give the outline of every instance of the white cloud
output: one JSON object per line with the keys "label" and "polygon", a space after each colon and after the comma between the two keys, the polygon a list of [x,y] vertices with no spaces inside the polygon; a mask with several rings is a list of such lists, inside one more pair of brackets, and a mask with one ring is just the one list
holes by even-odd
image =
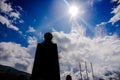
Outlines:
{"label": "white cloud", "polygon": [[33,27],[29,26],[29,28],[27,32],[35,32],[36,31]]}
{"label": "white cloud", "polygon": [[103,0],[86,0],[88,1],[88,5],[92,6],[91,7],[96,3],[101,1]]}
{"label": "white cloud", "polygon": [[9,19],[3,16],[0,16],[0,21],[1,23],[6,25],[8,28],[18,31],[19,29],[19,28],[15,26],[10,23]]}
{"label": "white cloud", "polygon": [[[6,25],[7,27],[17,31],[20,29],[16,26],[13,24],[16,23],[18,20],[18,23],[21,23],[22,19],[20,19],[20,13],[17,9],[13,8],[11,4],[6,2],[8,0],[0,0],[0,11],[3,15],[4,14],[4,16],[2,15],[0,15],[0,21],[1,23]],[[18,5],[18,9],[22,10],[23,9],[19,6]]]}
{"label": "white cloud", "polygon": [[23,10],[19,5],[18,8],[22,11]]}
{"label": "white cloud", "polygon": [[[120,41],[117,37],[116,35],[111,36],[97,37],[96,37],[92,39],[85,36],[85,34],[81,34],[81,31],[85,32],[84,31],[84,29],[80,26],[73,26],[74,33],[72,30],[70,33],[58,32],[57,31],[53,32],[54,38],[54,40],[52,40],[58,44],[58,46],[60,59],[61,75],[63,75],[62,77],[64,77],[64,75],[63,74],[67,72],[75,75],[75,77],[80,78],[76,76],[80,73],[79,72],[79,63],[80,61],[82,65],[83,75],[84,77],[85,75],[84,61],[86,61],[88,66],[89,76],[90,78],[91,73],[90,64],[88,63],[92,62],[93,64],[95,76],[102,77],[105,79],[104,73],[107,71],[119,71],[120,67],[119,63],[120,63],[120,45]],[[78,28],[81,28],[79,31]]]}
{"label": "white cloud", "polygon": [[11,42],[0,42],[0,64],[1,64],[5,65],[10,66],[19,70],[25,71],[26,72],[31,73],[34,59],[35,52],[37,44],[37,39],[34,37],[29,36],[28,39],[28,43],[29,43],[28,47],[24,47],[19,44]]}
{"label": "white cloud", "polygon": [[20,29],[18,27],[11,24],[7,27],[12,29],[18,31]]}
{"label": "white cloud", "polygon": [[118,4],[113,10],[111,13],[115,15],[108,21],[111,22],[113,24],[120,20],[120,0],[112,0],[112,2],[117,2]]}
{"label": "white cloud", "polygon": [[94,0],[89,0],[89,2],[88,2],[90,6],[93,6],[94,2]]}
{"label": "white cloud", "polygon": [[118,0],[111,0],[112,2],[116,2]]}
{"label": "white cloud", "polygon": [[23,20],[19,20],[19,23],[23,23],[24,21]]}
{"label": "white cloud", "polygon": [[28,43],[31,44],[36,44],[37,42],[37,41],[36,37],[32,36],[34,37],[29,36],[28,39]]}
{"label": "white cloud", "polygon": [[10,17],[13,17],[19,19],[20,17],[20,13],[18,12],[11,12],[10,15]]}
{"label": "white cloud", "polygon": [[[51,34],[55,35],[53,40],[58,46],[58,50],[60,59],[60,63],[61,75],[62,79],[65,80],[65,78],[67,74],[71,74],[74,79],[75,80],[79,78],[79,62],[81,62],[82,66],[82,73],[84,77],[85,75],[84,61],[86,61],[88,66],[89,76],[91,79],[91,73],[90,64],[88,63],[92,62],[93,64],[95,76],[101,77],[105,79],[104,73],[107,71],[119,71],[120,67],[119,63],[120,63],[120,41],[117,37],[116,35],[110,36],[98,37],[100,36],[91,39],[85,36],[85,28],[80,25],[73,23],[76,25],[72,26],[72,29],[70,33],[59,32],[55,31]],[[5,64],[28,72],[31,73],[33,62],[33,56],[34,58],[37,42],[37,41],[36,37],[32,36],[34,37],[29,36],[28,39],[28,43],[29,43],[28,47],[23,47],[19,44],[8,42],[1,42],[0,45],[0,62],[1,64]],[[114,76],[113,74],[112,76]]]}
{"label": "white cloud", "polygon": [[10,66],[20,70],[25,71],[31,73],[31,71],[33,63],[33,59],[27,51],[27,48],[23,47],[19,44],[14,43],[10,42],[1,42],[0,45],[0,64],[2,64]]}
{"label": "white cloud", "polygon": [[9,25],[10,23],[8,19],[2,16],[0,16],[0,22],[3,24]]}
{"label": "white cloud", "polygon": [[11,6],[11,5],[6,3],[6,0],[0,0],[0,9],[1,11],[7,13],[5,12],[9,12],[13,10]]}
{"label": "white cloud", "polygon": [[120,0],[116,0],[112,0],[112,2],[117,2],[118,1],[119,4],[120,2]]}
{"label": "white cloud", "polygon": [[34,37],[29,36],[28,38],[28,42],[29,44],[27,50],[28,51],[30,55],[34,57],[35,55],[36,48],[37,44],[37,40],[36,37],[32,36]]}
{"label": "white cloud", "polygon": [[101,23],[96,25],[95,30],[95,37],[102,37],[106,36],[106,32],[107,32],[105,28],[105,25],[108,23],[106,22],[101,22]]}

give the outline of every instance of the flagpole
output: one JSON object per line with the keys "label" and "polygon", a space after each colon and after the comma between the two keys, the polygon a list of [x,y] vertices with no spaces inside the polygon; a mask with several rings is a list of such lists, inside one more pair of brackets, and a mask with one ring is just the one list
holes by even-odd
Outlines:
{"label": "flagpole", "polygon": [[80,71],[81,80],[83,80],[82,77],[82,72],[81,67],[81,63],[79,63],[79,67]]}
{"label": "flagpole", "polygon": [[85,62],[85,66],[86,72],[87,80],[89,80],[87,68],[86,60]]}
{"label": "flagpole", "polygon": [[93,80],[94,80],[94,74],[92,62],[90,63],[91,65],[92,74]]}

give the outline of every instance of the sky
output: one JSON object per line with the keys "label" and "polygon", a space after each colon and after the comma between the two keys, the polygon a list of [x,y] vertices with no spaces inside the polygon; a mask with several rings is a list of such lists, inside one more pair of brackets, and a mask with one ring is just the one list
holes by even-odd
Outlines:
{"label": "sky", "polygon": [[[79,71],[79,63],[81,63],[83,77],[86,77],[85,70],[85,61],[86,61],[88,68],[88,73],[90,78],[92,79],[91,74],[92,74],[90,66],[90,63],[94,64],[93,65],[95,76],[100,77],[106,79],[111,76],[113,77],[116,76],[115,72],[120,72],[120,17],[120,0],[0,0],[0,64],[7,65],[26,72],[31,73],[32,68],[34,59],[35,52],[37,44],[41,42],[45,39],[43,39],[44,33],[49,32],[53,33],[54,39],[53,37],[53,42],[57,43],[58,47],[59,60],[60,64],[61,80],[65,80],[65,76],[70,73],[74,79],[75,80],[79,79],[80,78]],[[78,8],[78,12],[76,16],[72,16],[69,12],[70,7],[74,5]],[[112,74],[107,76],[104,75],[109,71],[113,73]]]}

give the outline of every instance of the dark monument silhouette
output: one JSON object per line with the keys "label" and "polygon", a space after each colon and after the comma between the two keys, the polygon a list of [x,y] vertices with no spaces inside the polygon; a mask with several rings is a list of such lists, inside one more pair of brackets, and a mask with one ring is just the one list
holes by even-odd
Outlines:
{"label": "dark monument silhouette", "polygon": [[72,77],[69,75],[67,75],[66,80],[72,80]]}
{"label": "dark monument silhouette", "polygon": [[38,43],[36,51],[34,63],[31,77],[31,80],[60,80],[60,76],[59,65],[58,55],[57,48],[57,44],[53,43],[52,40],[53,37],[52,34],[48,32],[48,34],[47,32],[44,36],[45,41],[41,43]]}
{"label": "dark monument silhouette", "polygon": [[21,74],[21,75],[18,76],[17,80],[28,80],[26,76]]}
{"label": "dark monument silhouette", "polygon": [[69,75],[67,75],[66,80],[72,80],[72,77]]}

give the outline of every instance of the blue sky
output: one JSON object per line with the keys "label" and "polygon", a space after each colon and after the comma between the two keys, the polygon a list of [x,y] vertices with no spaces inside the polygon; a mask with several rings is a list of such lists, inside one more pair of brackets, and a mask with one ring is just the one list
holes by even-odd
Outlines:
{"label": "blue sky", "polygon": [[[27,46],[27,42],[25,41],[27,37],[23,38],[22,38],[23,36],[18,33],[20,32],[24,33],[22,34],[28,36],[36,36],[39,40],[38,33],[39,32],[43,34],[48,31],[52,31],[52,29],[54,29],[58,31],[70,32],[71,27],[70,29],[71,22],[69,21],[70,17],[70,16],[68,13],[69,7],[70,6],[74,3],[78,4],[78,6],[81,5],[85,12],[84,15],[80,16],[78,16],[78,22],[79,22],[86,27],[87,31],[87,35],[91,37],[92,36],[94,35],[94,29],[96,26],[97,25],[102,23],[103,22],[107,22],[112,18],[114,14],[111,13],[113,8],[118,4],[116,3],[112,3],[112,1],[108,0],[96,0],[98,1],[90,0],[78,0],[74,1],[70,0],[67,1],[67,0],[49,0],[41,1],[43,0],[30,1],[26,0],[26,1],[17,0],[19,1],[13,0],[8,1],[8,2],[10,6],[11,4],[11,8],[12,8],[20,15],[18,15],[21,20],[22,23],[18,22],[18,20],[17,19],[15,23],[12,23],[18,28],[20,29],[17,32],[12,30],[14,29],[9,30],[9,28],[4,29],[8,32],[8,33],[4,33],[3,29],[2,31],[1,29],[2,36],[1,34],[2,39],[1,41],[11,41],[13,42],[15,41],[23,45],[23,46]],[[105,26],[106,29],[108,33],[115,33],[119,34],[119,27],[116,27],[116,25],[119,26],[119,21],[113,25],[110,23]],[[27,29],[28,30],[30,26],[37,31],[34,32],[36,33],[27,33]],[[6,35],[10,36],[13,35],[12,32],[17,34],[16,36],[15,34],[15,39],[11,38],[13,37],[7,37],[8,39],[6,40],[6,37],[4,36],[2,35]],[[2,26],[6,27],[6,25],[0,24],[1,26],[1,28],[3,28]],[[4,16],[6,13],[1,12],[2,16]],[[21,38],[22,41],[17,40],[20,36]],[[85,22],[85,23],[81,21],[82,18]],[[69,5],[69,6],[64,2],[66,1]],[[8,16],[5,17],[9,17],[9,14]],[[11,34],[9,34],[10,31]],[[10,20],[12,20],[11,18]]]}
{"label": "blue sky", "polygon": [[[108,64],[107,69],[108,67],[108,71],[111,67],[112,66],[113,71],[115,65],[117,70],[119,69],[120,65],[118,64],[120,60],[118,60],[119,55],[120,49],[119,45],[120,43],[119,39],[120,35],[120,0],[1,0],[0,3],[0,48],[1,52],[0,53],[2,58],[1,63],[7,65],[14,67],[21,70],[28,69],[24,71],[31,73],[29,72],[31,72],[32,63],[34,59],[35,50],[36,48],[36,44],[43,41],[43,37],[44,33],[48,32],[52,32],[54,36],[54,40],[58,45],[60,59],[61,69],[61,75],[65,74],[65,71],[70,73],[72,68],[72,70],[77,69],[75,65],[75,61],[78,60],[82,63],[84,60],[93,62],[96,67],[98,62],[103,62],[103,64],[99,64],[99,66],[101,66],[96,69],[96,74],[100,74],[101,73],[97,73],[101,70],[100,68],[102,65],[104,68],[102,69],[105,73],[106,65],[104,64]],[[69,13],[69,9],[74,3],[78,8],[79,14],[73,19]],[[110,62],[109,58],[105,61],[101,60],[104,58],[107,56],[113,60]],[[100,51],[98,53],[102,55],[100,55],[96,54],[99,49],[99,47],[102,47]],[[72,50],[73,45],[75,48],[72,53],[68,50]],[[98,57],[98,61],[96,58],[96,63],[93,59],[94,57]],[[79,59],[77,56],[84,56],[84,58]],[[67,60],[73,60],[73,64],[72,64]],[[65,59],[64,56],[68,56],[68,59]],[[18,67],[17,64],[21,64],[21,67]],[[112,61],[116,63],[112,65],[111,64]],[[12,62],[10,59],[17,60]],[[91,51],[92,52],[94,56],[91,55]],[[16,54],[20,51],[22,51],[18,54]],[[74,59],[72,56],[70,55],[74,55]],[[80,51],[82,53],[77,53]],[[7,57],[8,53],[10,53],[9,56],[8,55]],[[70,54],[65,54],[65,53],[69,53]],[[77,75],[77,72],[74,74]],[[109,48],[111,48],[110,52]],[[94,46],[97,45],[97,47]],[[16,48],[16,50],[13,49]]]}
{"label": "blue sky", "polygon": [[[58,1],[60,0],[55,0],[57,1],[41,1],[37,3],[36,1],[35,6],[35,7],[31,6],[31,5],[30,1],[27,5],[32,7],[29,7],[28,12],[27,12],[29,16],[27,17],[31,18],[30,23],[33,23],[33,26],[38,27],[39,24],[39,26],[40,28],[42,24],[46,27],[46,25],[44,24],[49,23],[47,24],[51,23],[50,27],[54,27],[55,28],[57,27],[58,30],[62,30],[66,32],[68,30],[66,29],[62,29],[66,27],[69,27],[70,22],[66,22],[69,21],[69,17],[70,17],[68,14],[68,10],[70,5],[71,5],[73,4],[71,3],[75,1],[69,1],[67,2],[70,3],[68,7],[67,4],[63,1],[65,0]],[[86,12],[85,15],[81,16],[80,15],[80,19],[82,17],[86,22],[87,23],[94,27],[98,24],[101,24],[99,23],[104,22],[109,21],[109,20],[113,15],[114,14],[110,14],[110,13],[112,9],[116,4],[115,4],[108,0],[109,1],[98,1],[100,0],[96,1],[92,1],[94,2],[93,4],[89,4],[89,2],[85,1],[83,1],[77,0],[76,3],[81,6],[82,5],[83,5],[82,7],[84,8]],[[53,25],[57,24],[57,22],[59,23],[58,27]],[[38,25],[35,25],[34,20],[34,19],[36,20],[36,24],[38,24]],[[31,14],[31,10],[29,10],[30,9],[34,10],[33,11]],[[67,25],[63,25],[66,23],[67,23]],[[42,4],[37,4],[40,3]],[[82,24],[84,24],[83,22]],[[112,24],[111,26],[113,26]],[[62,28],[60,27],[64,27]],[[109,4],[106,4],[107,3]],[[40,7],[42,8],[39,8]],[[88,13],[90,14],[87,14]],[[29,4],[30,3],[30,5]]]}

